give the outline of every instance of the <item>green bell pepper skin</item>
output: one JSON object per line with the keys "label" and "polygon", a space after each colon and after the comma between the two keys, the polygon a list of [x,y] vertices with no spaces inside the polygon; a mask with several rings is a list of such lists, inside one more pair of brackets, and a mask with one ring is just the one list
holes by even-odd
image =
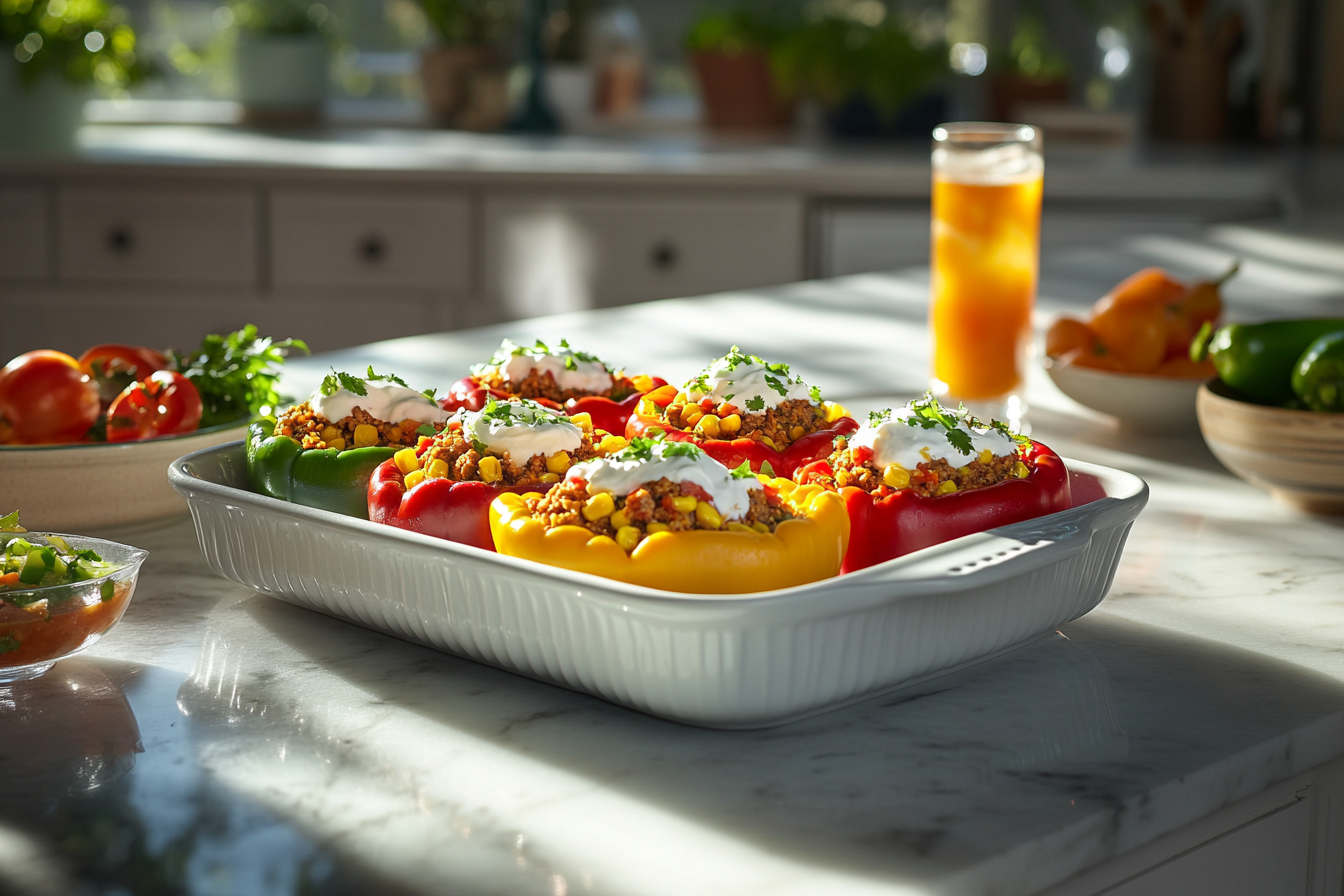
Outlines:
{"label": "green bell pepper skin", "polygon": [[1344,412],[1344,326],[1340,330],[1318,337],[1303,353],[1292,373],[1292,390],[1302,402],[1313,411],[1334,412]]}
{"label": "green bell pepper skin", "polygon": [[1257,324],[1231,324],[1217,330],[1208,345],[1207,351],[1221,380],[1228,386],[1257,401],[1272,404],[1282,404],[1295,399],[1292,381],[1294,370],[1303,353],[1313,341],[1328,333],[1344,329],[1344,319],[1300,319],[1274,321]]}
{"label": "green bell pepper skin", "polygon": [[253,491],[283,500],[364,519],[368,519],[367,498],[368,482],[375,469],[384,461],[392,457],[397,449],[392,447],[373,447],[342,450],[330,449],[302,449],[297,441],[288,437],[273,435],[275,420],[263,419],[249,425],[246,453],[249,484]]}

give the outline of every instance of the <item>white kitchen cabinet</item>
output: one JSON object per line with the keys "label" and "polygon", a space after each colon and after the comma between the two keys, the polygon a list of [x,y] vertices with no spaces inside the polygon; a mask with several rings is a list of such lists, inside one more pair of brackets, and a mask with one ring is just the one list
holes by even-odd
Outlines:
{"label": "white kitchen cabinet", "polygon": [[4,181],[0,183],[0,281],[18,282],[43,280],[50,276],[52,258],[50,192],[46,184],[30,182]]}
{"label": "white kitchen cabinet", "polygon": [[503,192],[486,195],[482,205],[483,294],[487,303],[475,311],[478,316],[507,319],[793,281],[803,276],[804,209],[801,197],[744,195],[703,192],[692,195],[648,192],[597,197],[559,193],[544,196]]}
{"label": "white kitchen cabinet", "polygon": [[90,284],[147,283],[249,286],[256,284],[258,273],[258,190],[251,185],[220,185],[192,182],[169,185],[147,180],[142,182],[119,181],[113,186],[78,181],[57,186],[57,277],[61,282]]}
{"label": "white kitchen cabinet", "polygon": [[271,283],[275,288],[394,289],[467,290],[471,284],[471,219],[469,198],[462,192],[431,190],[373,190],[366,188],[275,188],[269,194],[269,224],[271,255]]}

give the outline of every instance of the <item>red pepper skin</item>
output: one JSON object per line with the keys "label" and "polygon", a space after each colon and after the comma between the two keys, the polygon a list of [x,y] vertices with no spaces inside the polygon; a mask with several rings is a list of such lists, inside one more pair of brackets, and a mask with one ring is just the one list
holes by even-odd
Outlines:
{"label": "red pepper skin", "polygon": [[1069,509],[1072,504],[1067,468],[1057,454],[1040,443],[1032,442],[1026,456],[1034,468],[1029,477],[1004,481],[991,486],[928,498],[911,489],[900,489],[884,497],[876,497],[854,486],[843,488],[840,493],[850,515],[851,537],[841,573],[856,571],[961,536]]}
{"label": "red pepper skin", "polygon": [[497,486],[478,481],[456,482],[445,479],[426,479],[408,491],[404,488],[402,475],[393,458],[378,466],[369,480],[367,496],[369,520],[491,551],[495,550],[490,528],[488,508],[494,499],[504,492],[522,493],[544,491],[550,486]]}
{"label": "red pepper skin", "polygon": [[768,462],[776,477],[792,478],[795,471],[801,467],[830,455],[834,449],[833,442],[835,437],[849,434],[860,427],[851,417],[842,417],[833,422],[830,427],[807,435],[780,451],[748,438],[730,440],[706,439],[695,433],[672,429],[663,421],[652,415],[636,413],[630,417],[625,430],[626,439],[647,437],[649,430],[655,428],[662,430],[668,440],[693,442],[705,450],[710,456],[730,469],[736,469],[746,460],[754,472],[760,473],[763,464]]}
{"label": "red pepper skin", "polygon": [[[588,396],[568,400],[562,408],[555,403],[546,399],[535,399],[545,406],[561,409],[569,416],[583,412],[590,413],[595,428],[619,435],[625,432],[627,421],[645,392],[635,392],[620,402],[601,396]],[[438,403],[445,411],[454,412],[463,408],[472,411],[480,411],[491,396],[502,402],[511,398],[507,393],[482,386],[475,376],[467,376],[450,386],[446,395]],[[666,385],[666,380],[653,376],[655,388]]]}

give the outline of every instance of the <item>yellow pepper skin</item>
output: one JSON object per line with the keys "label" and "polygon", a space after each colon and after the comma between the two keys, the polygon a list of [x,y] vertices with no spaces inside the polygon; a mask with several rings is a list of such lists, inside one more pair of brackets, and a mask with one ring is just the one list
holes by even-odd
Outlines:
{"label": "yellow pepper skin", "polygon": [[805,484],[782,498],[805,517],[780,523],[774,533],[698,530],[657,532],[644,538],[629,555],[609,536],[596,536],[585,527],[570,525],[549,529],[533,518],[520,494],[502,494],[490,505],[490,523],[495,546],[498,553],[647,587],[687,593],[732,594],[772,590],[804,584],[837,575],[849,543],[849,516],[838,494]]}

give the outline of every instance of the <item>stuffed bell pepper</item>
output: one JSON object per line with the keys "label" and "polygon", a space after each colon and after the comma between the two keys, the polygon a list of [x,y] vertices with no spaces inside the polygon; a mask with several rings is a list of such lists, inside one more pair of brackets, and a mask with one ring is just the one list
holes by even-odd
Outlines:
{"label": "stuffed bell pepper", "polygon": [[678,390],[668,385],[654,390],[643,398],[626,427],[626,438],[637,438],[661,429],[670,440],[695,442],[726,467],[735,468],[746,462],[753,471],[789,478],[798,467],[831,454],[833,438],[854,431],[858,425],[839,404],[822,400],[819,389],[790,374],[788,364],[771,364],[734,346],[728,354],[712,363],[698,376]]}
{"label": "stuffed bell pepper", "polygon": [[726,594],[773,590],[835,576],[846,550],[849,524],[840,496],[817,486],[804,486],[751,473],[745,464],[732,472],[692,443],[640,438],[617,455],[571,466],[562,482],[544,494],[502,494],[489,508],[495,546],[499,553],[648,587],[683,592]]}
{"label": "stuffed bell pepper", "polygon": [[861,429],[835,440],[835,450],[829,457],[798,469],[796,481],[838,491],[850,517],[851,535],[843,571],[851,572],[957,537],[1069,509],[1071,501],[1068,473],[1061,459],[1046,446],[1014,434],[1002,423],[983,424],[963,411],[943,408],[931,395],[898,409],[875,412]]}
{"label": "stuffed bell pepper", "polygon": [[531,400],[497,401],[491,398],[481,411],[458,410],[438,435],[420,439],[416,448],[403,448],[376,469],[368,485],[368,511],[370,520],[493,551],[488,512],[491,502],[502,493],[542,493],[558,483],[573,465],[625,448],[625,438],[594,429],[588,415],[567,416]]}
{"label": "stuffed bell pepper", "polygon": [[264,419],[250,425],[246,451],[249,482],[254,491],[276,498],[357,517],[367,517],[366,490],[372,471],[401,448],[416,445],[420,436],[437,430],[451,415],[436,404],[431,393],[417,392],[395,376],[375,374],[371,366],[364,378],[334,371],[307,400],[284,411],[277,419]]}
{"label": "stuffed bell pepper", "polygon": [[620,435],[640,396],[667,381],[646,375],[627,376],[623,371],[614,371],[593,355],[572,349],[564,338],[555,348],[539,340],[531,346],[518,345],[506,339],[487,363],[473,366],[472,373],[452,385],[440,403],[447,410],[482,410],[490,397],[501,400],[531,399],[564,410],[567,414],[589,413],[596,428]]}

